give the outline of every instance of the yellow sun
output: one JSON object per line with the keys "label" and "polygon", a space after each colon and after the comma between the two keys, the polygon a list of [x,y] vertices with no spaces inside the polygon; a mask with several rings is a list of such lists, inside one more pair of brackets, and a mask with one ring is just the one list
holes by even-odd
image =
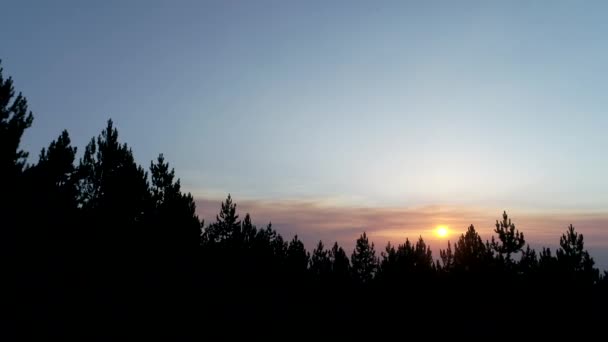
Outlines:
{"label": "yellow sun", "polygon": [[440,237],[446,237],[448,234],[448,230],[446,226],[438,226],[435,231],[436,235]]}

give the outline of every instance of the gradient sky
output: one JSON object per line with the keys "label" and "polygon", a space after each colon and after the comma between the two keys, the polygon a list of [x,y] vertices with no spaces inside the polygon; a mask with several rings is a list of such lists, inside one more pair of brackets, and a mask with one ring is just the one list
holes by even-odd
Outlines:
{"label": "gradient sky", "polygon": [[[608,87],[606,79],[608,72],[608,3],[604,1],[229,1],[8,1],[3,3],[0,24],[0,54],[6,74],[14,76],[16,88],[25,93],[35,114],[34,126],[24,135],[24,148],[34,156],[66,127],[80,150],[92,136],[97,135],[111,116],[124,140],[129,143],[144,166],[161,151],[174,166],[186,189],[202,200],[222,198],[228,191],[239,201],[313,201],[317,207],[368,208],[418,208],[434,206],[489,208],[495,220],[505,207],[523,215],[548,215],[557,211],[583,215],[608,215],[608,134]],[[569,222],[559,222],[554,241]]]}

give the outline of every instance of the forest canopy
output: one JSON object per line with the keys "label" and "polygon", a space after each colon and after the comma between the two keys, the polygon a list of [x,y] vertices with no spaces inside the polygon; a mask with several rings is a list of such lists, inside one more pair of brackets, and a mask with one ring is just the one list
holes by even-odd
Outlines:
{"label": "forest canopy", "polygon": [[[533,250],[506,212],[501,213],[490,240],[483,240],[473,225],[436,255],[421,237],[378,248],[363,230],[351,253],[334,241],[320,241],[314,246],[305,246],[298,236],[284,237],[269,223],[256,226],[250,213],[241,213],[230,195],[220,204],[217,216],[206,223],[197,216],[193,196],[183,190],[179,178],[162,153],[146,167],[137,164],[130,146],[122,141],[112,120],[85,146],[80,159],[67,131],[62,132],[28,164],[28,152],[21,149],[22,134],[35,122],[25,97],[14,90],[12,79],[0,73],[0,215],[2,222],[2,257],[7,263],[6,273],[18,292],[25,295],[15,304],[14,324],[27,334],[59,337],[67,333],[82,337],[113,336],[118,331],[148,329],[156,323],[190,337],[206,333],[198,327],[213,328],[236,325],[258,327],[265,322],[279,322],[288,327],[304,321],[309,326],[333,327],[403,319],[423,324],[434,309],[460,306],[463,313],[470,309],[484,327],[499,327],[503,323],[484,313],[480,306],[496,305],[505,316],[517,314],[522,325],[534,326],[535,311],[521,308],[530,305],[541,308],[547,317],[567,316],[578,323],[593,322],[604,317],[608,275],[600,273],[585,246],[584,237],[571,225],[563,228],[558,249]],[[470,316],[464,313],[449,320],[455,326],[464,323]],[[437,293],[447,293],[450,288],[450,296],[438,298]],[[387,316],[371,315],[383,311]]]}

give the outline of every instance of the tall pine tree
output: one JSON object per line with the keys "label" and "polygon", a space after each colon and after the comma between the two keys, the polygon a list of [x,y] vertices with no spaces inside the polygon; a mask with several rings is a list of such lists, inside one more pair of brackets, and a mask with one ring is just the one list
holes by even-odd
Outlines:
{"label": "tall pine tree", "polygon": [[370,282],[374,277],[377,271],[379,261],[378,260],[375,254],[374,243],[370,244],[365,231],[356,242],[355,248],[351,257],[352,271],[354,278],[359,282],[365,284]]}

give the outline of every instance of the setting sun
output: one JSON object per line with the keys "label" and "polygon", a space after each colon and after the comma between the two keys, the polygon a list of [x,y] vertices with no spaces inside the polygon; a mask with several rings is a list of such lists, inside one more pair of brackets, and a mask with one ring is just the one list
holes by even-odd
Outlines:
{"label": "setting sun", "polygon": [[438,237],[444,237],[448,235],[448,230],[446,226],[438,226],[435,231]]}

